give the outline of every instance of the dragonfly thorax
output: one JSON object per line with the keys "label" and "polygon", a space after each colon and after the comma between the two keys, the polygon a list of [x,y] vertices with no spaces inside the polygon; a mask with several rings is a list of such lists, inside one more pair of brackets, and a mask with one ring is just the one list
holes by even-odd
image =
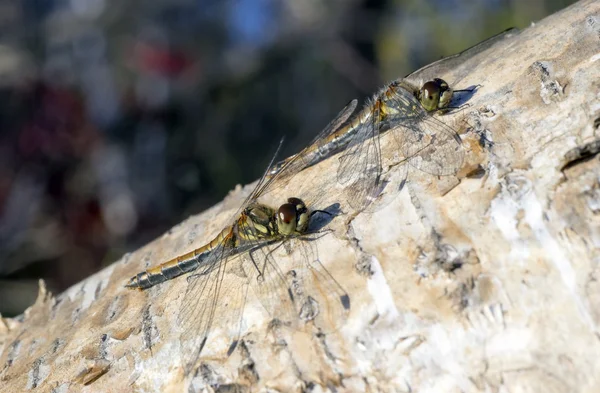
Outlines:
{"label": "dragonfly thorax", "polygon": [[307,208],[303,201],[298,198],[289,198],[287,203],[284,204],[279,207],[276,218],[279,232],[282,235],[291,235],[295,233],[304,233],[308,228],[309,219],[310,217]]}
{"label": "dragonfly thorax", "polygon": [[265,238],[269,238],[276,235],[277,231],[275,227],[272,218],[275,212],[270,207],[256,203],[250,205],[244,209],[244,213],[237,225],[237,233],[240,238],[244,240],[255,240]]}
{"label": "dragonfly thorax", "polygon": [[429,112],[446,108],[450,103],[453,93],[453,91],[445,81],[439,78],[436,78],[431,81],[426,82],[421,88],[418,95],[418,99],[425,110]]}

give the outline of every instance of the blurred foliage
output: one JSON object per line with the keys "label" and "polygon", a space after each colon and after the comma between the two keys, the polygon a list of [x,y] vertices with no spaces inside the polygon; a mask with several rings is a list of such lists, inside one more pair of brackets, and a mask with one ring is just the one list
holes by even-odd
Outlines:
{"label": "blurred foliage", "polygon": [[[248,183],[260,176],[281,136],[286,136],[284,156],[299,150],[352,98],[365,98],[383,85],[439,58],[460,51],[511,26],[523,27],[572,3],[568,1],[431,0],[427,1],[393,0],[302,1],[286,0],[184,0],[160,1],[58,0],[0,1],[0,124],[0,313],[20,313],[36,293],[31,280],[42,276],[55,292],[64,289],[157,236],[181,220],[217,202],[238,183]],[[29,289],[31,296],[23,295],[18,283]]]}

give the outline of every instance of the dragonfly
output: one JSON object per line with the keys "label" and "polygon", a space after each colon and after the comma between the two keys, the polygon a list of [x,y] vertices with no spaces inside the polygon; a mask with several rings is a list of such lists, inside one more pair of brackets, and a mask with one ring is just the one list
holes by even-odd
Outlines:
{"label": "dragonfly", "polygon": [[[296,166],[308,167],[346,149],[340,158],[337,174],[338,183],[346,187],[349,204],[358,211],[365,210],[382,190],[382,162],[379,135],[389,130],[393,135],[398,152],[404,156],[395,166],[400,166],[400,189],[405,185],[409,167],[436,176],[455,175],[460,169],[464,160],[462,141],[455,129],[433,116],[457,108],[450,105],[455,93],[472,92],[474,88],[453,90],[445,80],[433,76],[445,73],[464,62],[471,61],[481,53],[520,33],[518,29],[510,28],[483,41],[459,53],[439,60],[387,85],[374,95],[355,116],[351,117],[357,106],[357,100],[352,100],[336,117],[327,128],[317,135],[308,149],[304,149],[300,161],[293,156],[273,166],[270,175],[274,175],[290,160],[296,160]],[[419,88],[407,80],[417,74],[429,80]]]}
{"label": "dragonfly", "polygon": [[[227,356],[235,350],[241,333],[243,311],[249,288],[256,294],[264,307],[273,318],[293,328],[300,328],[302,324],[312,323],[322,332],[326,332],[328,327],[338,328],[345,319],[350,309],[350,296],[320,262],[316,243],[328,231],[310,227],[316,213],[327,215],[331,213],[316,209],[323,195],[314,186],[301,193],[302,198],[290,197],[276,209],[259,202],[260,198],[276,189],[288,187],[298,170],[297,161],[302,158],[302,153],[281,167],[276,176],[267,176],[275,158],[271,160],[268,168],[227,226],[205,245],[133,276],[125,286],[129,288],[144,290],[184,274],[192,272],[187,278],[187,286],[178,315],[178,323],[181,328],[182,361],[187,374],[193,370],[214,328],[225,330],[231,339]],[[291,253],[286,264],[274,257],[282,248]],[[336,126],[331,123],[327,128]]]}
{"label": "dragonfly", "polygon": [[[357,100],[353,100],[330,122],[333,126],[323,130],[302,153],[300,157],[293,156],[273,166],[270,175],[274,176],[290,161],[296,162],[296,166],[309,167],[326,158],[345,149],[340,158],[337,174],[338,183],[346,187],[349,205],[359,210],[365,209],[381,191],[382,161],[379,135],[388,130],[393,136],[399,151],[403,157],[402,163],[407,163],[412,167],[432,175],[441,176],[456,174],[462,165],[464,158],[464,151],[460,137],[454,129],[433,116],[434,112],[442,112],[451,109],[450,103],[455,92],[472,91],[470,90],[454,90],[442,79],[436,78],[425,83],[419,89],[402,78],[392,82],[375,94],[357,114],[352,117],[357,105]],[[408,172],[406,165],[402,165],[403,169],[401,187],[404,185]]]}

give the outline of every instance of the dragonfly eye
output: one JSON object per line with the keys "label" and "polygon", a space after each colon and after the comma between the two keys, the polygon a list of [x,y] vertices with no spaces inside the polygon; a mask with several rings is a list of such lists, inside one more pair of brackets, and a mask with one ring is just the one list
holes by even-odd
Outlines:
{"label": "dragonfly eye", "polygon": [[437,109],[440,99],[441,90],[438,84],[434,81],[429,81],[424,84],[421,89],[419,95],[419,99],[424,109],[429,112]]}
{"label": "dragonfly eye", "polygon": [[296,227],[296,231],[303,233],[307,230],[310,218],[306,204],[302,200],[298,198],[293,197],[288,199],[288,203],[295,205],[296,220],[297,218]]}
{"label": "dragonfly eye", "polygon": [[453,95],[453,91],[450,87],[447,82],[439,78],[433,80],[438,84],[440,91],[439,103],[438,104],[437,109],[442,109],[448,107],[451,101]]}
{"label": "dragonfly eye", "polygon": [[277,212],[277,221],[278,227],[280,234],[285,235],[290,235],[295,231],[296,227],[296,223],[297,215],[296,206],[290,202],[285,204],[281,205]]}
{"label": "dragonfly eye", "polygon": [[434,80],[426,82],[422,87],[419,93],[419,99],[424,109],[429,112],[447,107],[450,103],[453,92],[446,82],[439,78],[434,79]]}
{"label": "dragonfly eye", "polygon": [[290,197],[292,198],[288,198],[288,203],[291,204],[295,205],[297,210],[305,209],[306,208],[304,203],[301,199],[294,197]]}

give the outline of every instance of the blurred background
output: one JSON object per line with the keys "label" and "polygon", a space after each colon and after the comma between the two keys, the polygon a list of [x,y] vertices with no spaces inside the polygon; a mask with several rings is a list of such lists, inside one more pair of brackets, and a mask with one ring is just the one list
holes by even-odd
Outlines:
{"label": "blurred background", "polygon": [[522,28],[572,3],[567,0],[427,0],[339,0],[328,1],[306,0],[28,0],[16,1],[0,0],[0,313],[4,316],[17,315],[33,302],[37,293],[37,279],[42,277],[56,294],[155,238],[180,221],[218,202],[237,184],[249,183],[261,175],[280,138],[285,135],[284,157],[301,149],[352,98],[364,99],[384,84],[442,57],[454,54],[512,26]]}

